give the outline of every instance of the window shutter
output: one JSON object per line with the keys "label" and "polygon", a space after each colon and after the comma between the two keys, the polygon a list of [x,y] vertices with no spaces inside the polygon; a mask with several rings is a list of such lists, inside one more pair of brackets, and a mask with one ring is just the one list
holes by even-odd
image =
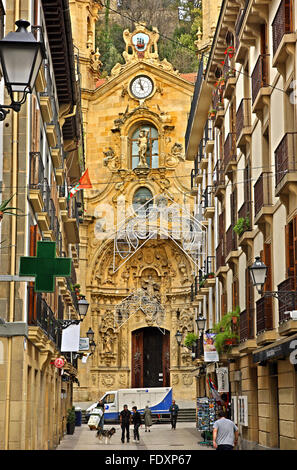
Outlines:
{"label": "window shutter", "polygon": [[286,260],[287,276],[288,278],[293,277],[294,277],[294,252],[293,231],[293,227],[292,222],[285,227],[285,236],[286,256]]}

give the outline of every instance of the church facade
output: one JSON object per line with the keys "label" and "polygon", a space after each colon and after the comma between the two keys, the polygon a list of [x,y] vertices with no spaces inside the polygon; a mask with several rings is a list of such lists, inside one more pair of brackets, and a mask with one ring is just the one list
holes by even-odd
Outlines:
{"label": "church facade", "polygon": [[[91,327],[95,334],[96,350],[79,369],[79,387],[74,388],[74,401],[97,400],[105,391],[134,387],[172,386],[175,399],[195,399],[195,380],[191,352],[183,344],[186,335],[195,329],[195,313],[191,303],[191,286],[195,263],[193,252],[199,245],[195,237],[201,238],[204,227],[196,221],[194,200],[188,181],[192,163],[185,161],[184,138],[194,87],[195,76],[182,75],[166,60],[160,61],[158,54],[158,29],[149,30],[139,24],[133,33],[127,30],[123,32],[126,48],[123,54],[126,64],[117,64],[106,79],[98,79],[96,87],[90,88],[92,68],[87,66],[87,58],[82,65],[82,82],[89,85],[81,91],[85,135],[86,163],[93,188],[85,191],[86,212],[80,230],[80,279],[85,283],[81,287],[91,305],[81,330]],[[175,335],[178,331],[182,333],[182,346],[178,345]],[[81,33],[74,25],[74,35]],[[88,33],[89,45],[94,36]]]}

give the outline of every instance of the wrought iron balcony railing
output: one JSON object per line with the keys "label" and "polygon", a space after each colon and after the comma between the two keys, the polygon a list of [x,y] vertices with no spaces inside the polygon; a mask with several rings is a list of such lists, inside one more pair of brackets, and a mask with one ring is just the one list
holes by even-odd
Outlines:
{"label": "wrought iron balcony railing", "polygon": [[240,315],[240,342],[246,341],[246,340],[255,338],[254,337],[254,309],[250,308],[249,310],[244,310]]}
{"label": "wrought iron balcony railing", "polygon": [[259,57],[252,73],[252,103],[254,104],[259,93],[261,88],[269,86],[269,72],[268,61],[269,55],[265,54],[261,54]]}
{"label": "wrought iron balcony railing", "polygon": [[275,151],[275,180],[276,186],[278,185],[288,172],[293,172],[297,171],[296,154],[296,139],[297,133],[286,133],[278,146]]}
{"label": "wrought iron balcony railing", "polygon": [[29,189],[42,189],[44,178],[44,166],[42,160],[42,158],[40,152],[30,152],[29,165]]}
{"label": "wrought iron balcony railing", "polygon": [[[287,320],[291,317],[289,315],[285,313],[289,311],[296,310],[297,305],[296,298],[292,295],[290,295],[286,296],[286,295],[279,298],[279,322],[281,323]],[[278,285],[278,291],[281,292],[290,292],[290,291],[294,292],[296,289],[296,280],[294,277],[290,277]]]}
{"label": "wrought iron balcony railing", "polygon": [[279,7],[272,23],[272,28],[273,50],[273,54],[275,54],[281,42],[284,35],[293,32],[292,17],[292,0],[281,0]]}
{"label": "wrought iron balcony railing", "polygon": [[254,186],[254,207],[255,217],[259,213],[261,209],[265,206],[271,205],[272,199],[271,188],[272,172],[263,172],[259,177]]}
{"label": "wrought iron balcony railing", "polygon": [[273,319],[272,302],[272,298],[270,297],[261,297],[256,303],[256,322],[257,334],[259,334],[273,329]]}

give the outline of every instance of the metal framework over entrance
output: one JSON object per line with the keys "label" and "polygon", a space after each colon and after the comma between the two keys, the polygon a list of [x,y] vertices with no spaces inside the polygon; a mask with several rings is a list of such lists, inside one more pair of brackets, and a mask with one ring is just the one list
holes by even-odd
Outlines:
{"label": "metal framework over entrance", "polygon": [[161,327],[161,324],[164,324],[166,312],[160,302],[159,296],[152,296],[148,295],[144,289],[140,288],[136,292],[132,293],[124,299],[121,303],[116,306],[114,316],[115,326],[119,328],[123,326],[129,319],[132,315],[137,313],[139,310],[143,312],[146,317],[146,320],[149,326],[156,326],[160,330],[163,335],[165,335],[165,329]]}
{"label": "metal framework over entrance", "polygon": [[148,241],[152,239],[171,239],[195,265],[199,268],[199,257],[205,257],[206,235],[206,229],[196,217],[192,216],[187,207],[179,205],[171,199],[168,195],[162,194],[153,198],[145,204],[138,208],[134,215],[126,218],[115,235],[114,241],[113,270],[114,273],[138,251]]}

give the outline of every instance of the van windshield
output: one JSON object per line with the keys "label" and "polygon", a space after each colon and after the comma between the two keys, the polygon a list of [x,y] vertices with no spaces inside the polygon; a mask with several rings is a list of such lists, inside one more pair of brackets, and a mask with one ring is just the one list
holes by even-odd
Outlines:
{"label": "van windshield", "polygon": [[104,400],[102,400],[104,404],[108,404],[116,402],[115,401],[115,394],[108,394],[102,399]]}

